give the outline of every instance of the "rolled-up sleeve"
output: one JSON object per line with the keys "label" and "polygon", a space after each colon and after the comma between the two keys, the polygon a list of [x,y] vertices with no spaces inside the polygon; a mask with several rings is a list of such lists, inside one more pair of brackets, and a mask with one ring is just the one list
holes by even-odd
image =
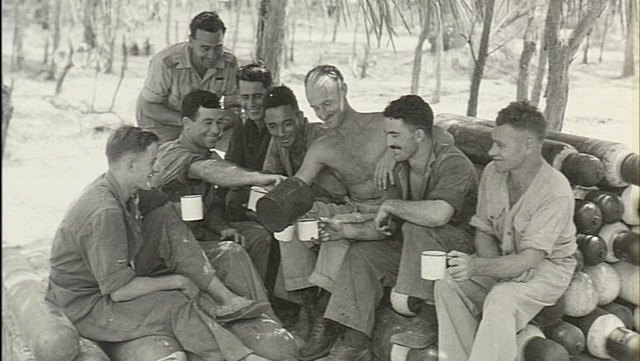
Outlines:
{"label": "rolled-up sleeve", "polygon": [[188,179],[189,168],[194,162],[209,159],[202,155],[189,152],[188,150],[174,144],[168,143],[166,147],[161,148],[158,154],[158,160],[161,170],[161,180],[164,187],[175,182],[180,183],[185,183]]}
{"label": "rolled-up sleeve", "polygon": [[108,295],[132,281],[136,274],[130,264],[129,259],[126,227],[121,209],[107,208],[93,215],[85,227],[84,250],[88,265],[94,277],[98,283],[101,294]]}
{"label": "rolled-up sleeve", "polygon": [[519,246],[523,249],[535,249],[544,251],[547,256],[553,251],[556,242],[562,235],[568,222],[572,222],[572,199],[565,197],[550,197],[535,210],[528,224],[524,222],[522,223],[516,218],[513,222],[517,232],[523,235]]}
{"label": "rolled-up sleeve", "polygon": [[427,200],[444,200],[455,209],[456,214],[459,214],[463,208],[466,194],[474,187],[477,182],[477,176],[473,167],[469,161],[460,156],[453,155],[448,157],[439,165],[438,170],[440,176],[434,188],[429,193]]}
{"label": "rolled-up sleeve", "polygon": [[478,196],[476,208],[476,212],[470,220],[470,225],[479,231],[489,235],[496,236],[491,222],[489,218],[489,214],[488,210],[490,198],[488,191],[489,176],[491,172],[486,169],[481,178],[478,190]]}
{"label": "rolled-up sleeve", "polygon": [[154,57],[150,62],[147,75],[144,86],[141,92],[141,97],[149,102],[156,103],[164,103],[168,97],[172,82],[170,69],[167,68],[159,57]]}

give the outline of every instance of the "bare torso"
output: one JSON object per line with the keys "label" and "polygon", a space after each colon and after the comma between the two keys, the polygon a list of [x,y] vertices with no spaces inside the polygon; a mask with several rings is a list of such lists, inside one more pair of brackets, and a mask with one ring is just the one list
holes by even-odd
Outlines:
{"label": "bare torso", "polygon": [[341,128],[331,129],[314,143],[307,153],[302,167],[296,176],[309,183],[321,168],[326,167],[344,183],[348,190],[350,197],[355,200],[368,200],[381,198],[385,192],[378,189],[374,182],[374,172],[378,161],[387,150],[384,132],[384,116],[380,113],[354,113],[348,115]]}

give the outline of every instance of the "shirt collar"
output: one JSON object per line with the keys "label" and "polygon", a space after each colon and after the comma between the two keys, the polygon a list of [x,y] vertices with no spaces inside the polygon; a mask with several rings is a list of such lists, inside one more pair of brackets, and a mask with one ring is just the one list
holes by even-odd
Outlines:
{"label": "shirt collar", "polygon": [[105,180],[111,190],[116,198],[123,206],[126,210],[126,205],[129,200],[133,194],[129,194],[123,189],[121,185],[115,177],[109,170],[105,176]]}

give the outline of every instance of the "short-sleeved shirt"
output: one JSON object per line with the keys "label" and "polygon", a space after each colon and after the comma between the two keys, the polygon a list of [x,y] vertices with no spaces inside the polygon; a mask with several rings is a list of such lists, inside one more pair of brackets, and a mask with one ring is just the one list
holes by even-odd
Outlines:
{"label": "short-sleeved shirt", "polygon": [[140,95],[145,100],[152,103],[162,103],[177,111],[181,110],[182,99],[189,93],[195,90],[206,90],[218,95],[235,96],[237,92],[236,72],[238,67],[238,61],[233,54],[225,50],[213,68],[208,69],[202,78],[192,65],[190,47],[188,41],[169,46],[153,56],[150,62],[145,83]]}
{"label": "short-sleeved shirt", "polygon": [[399,162],[394,170],[397,183],[403,200],[441,200],[446,202],[454,208],[455,212],[449,223],[455,226],[466,227],[474,211],[477,197],[478,183],[477,174],[473,165],[464,153],[451,144],[446,144],[434,138],[424,177],[426,180],[421,190],[412,190],[409,179],[410,166],[407,161]]}
{"label": "short-sleeved shirt", "polygon": [[235,127],[230,139],[228,149],[225,155],[225,159],[238,165],[254,171],[260,171],[262,169],[271,137],[265,126],[260,130],[254,121],[250,119],[244,119],[241,125]]}
{"label": "short-sleeved shirt", "polygon": [[138,248],[143,242],[140,227],[140,218],[136,216],[133,205],[125,197],[125,193],[110,173],[105,173],[88,186],[67,212],[54,237],[50,258],[51,267],[46,298],[61,307],[73,323],[91,312],[94,304],[102,297],[106,297],[116,290],[132,281],[135,276],[133,261]]}
{"label": "short-sleeved shirt", "polygon": [[160,175],[162,184],[161,189],[172,201],[179,201],[181,196],[193,194],[197,194],[202,195],[205,207],[205,212],[208,207],[212,207],[215,196],[215,185],[211,184],[200,179],[189,178],[189,171],[190,167],[194,162],[212,159],[217,160],[221,160],[218,154],[207,149],[201,148],[190,143],[181,136],[176,140],[168,142],[160,146],[157,160],[160,165],[161,170]]}
{"label": "short-sleeved shirt", "polygon": [[535,249],[545,252],[545,258],[552,260],[572,256],[576,249],[575,235],[576,229],[573,222],[574,204],[574,197],[568,180],[558,171],[544,161],[542,166],[524,193],[512,207],[509,203],[508,173],[500,173],[496,171],[494,163],[489,163],[485,168],[480,182],[476,214],[472,217],[471,224],[478,230],[495,237],[498,241],[503,255],[519,253],[526,249]]}
{"label": "short-sleeved shirt", "polygon": [[[325,134],[328,129],[321,123],[309,123],[307,119],[304,119],[304,124],[301,128],[301,132],[300,136],[296,138],[296,142],[289,148],[281,146],[273,137],[270,142],[262,169],[271,173],[282,174],[290,177],[294,176],[301,166],[307,151],[315,140]],[[342,203],[347,194],[347,190],[343,183],[335,176],[331,174],[329,168],[323,168],[315,179],[312,188],[316,197],[331,203]]]}

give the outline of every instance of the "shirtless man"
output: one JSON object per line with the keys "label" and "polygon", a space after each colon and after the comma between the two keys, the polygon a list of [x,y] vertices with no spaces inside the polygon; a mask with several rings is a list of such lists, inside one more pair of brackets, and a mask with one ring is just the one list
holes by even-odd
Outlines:
{"label": "shirtless man", "polygon": [[[323,167],[329,167],[343,182],[347,188],[351,199],[356,202],[372,201],[378,205],[385,192],[378,187],[384,177],[378,175],[392,169],[393,164],[387,168],[382,165],[376,166],[387,150],[384,132],[384,118],[381,112],[367,113],[358,112],[352,108],[347,99],[348,88],[340,71],[332,65],[321,65],[312,69],[305,78],[305,87],[307,100],[317,116],[322,120],[329,129],[325,135],[317,140],[309,150],[301,167],[295,176],[309,185]],[[385,157],[393,163],[392,153]]]}
{"label": "shirtless man", "polygon": [[[395,163],[392,153],[387,151],[384,129],[385,122],[382,113],[361,113],[353,109],[346,98],[348,88],[341,73],[336,67],[329,65],[321,65],[312,69],[305,78],[306,97],[315,114],[324,122],[329,129],[325,135],[317,139],[308,150],[302,165],[294,176],[309,186],[322,169],[326,167],[342,181],[359,213],[373,216],[381,202],[388,198],[387,191],[380,189],[379,184],[383,189],[387,184],[386,180]],[[302,360],[314,360],[327,354],[331,349],[338,335],[338,324],[351,326],[350,321],[337,316],[342,301],[349,297],[343,294],[337,278],[335,286],[328,289],[332,294],[324,317],[318,319],[306,340],[306,344],[300,351],[298,357]],[[333,228],[329,224],[336,225],[330,220],[324,227],[325,238],[332,240],[344,239],[355,240],[383,240],[388,237],[373,227],[367,230],[357,229],[346,224]],[[344,256],[347,261],[354,247],[350,246]],[[323,243],[321,249],[325,247],[329,243]],[[335,268],[341,268],[338,263]]]}

